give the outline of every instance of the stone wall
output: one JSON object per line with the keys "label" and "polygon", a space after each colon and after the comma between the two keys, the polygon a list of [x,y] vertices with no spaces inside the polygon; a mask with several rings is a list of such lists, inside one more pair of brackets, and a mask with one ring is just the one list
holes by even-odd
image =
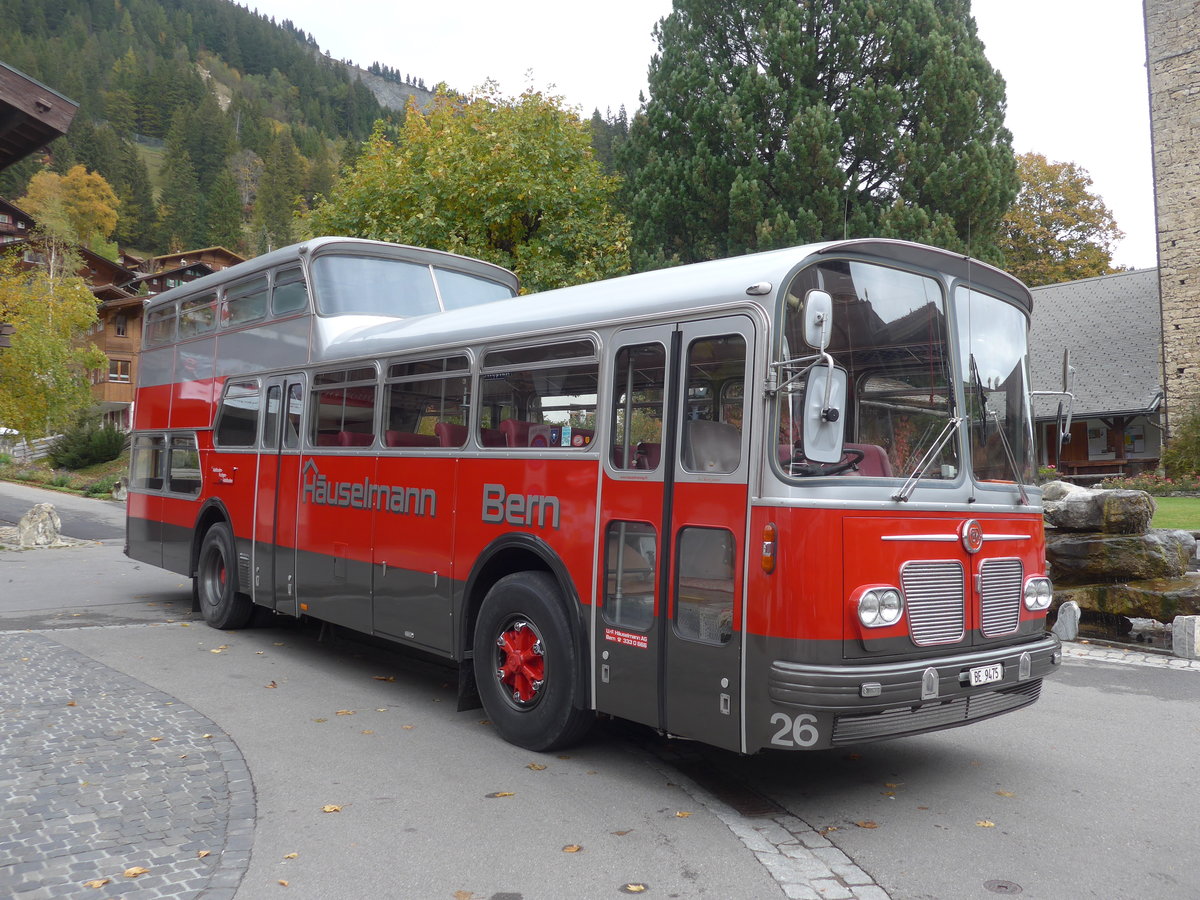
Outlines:
{"label": "stone wall", "polygon": [[1200,14],[1195,0],[1145,0],[1147,48],[1164,346],[1164,379],[1168,433],[1200,399]]}

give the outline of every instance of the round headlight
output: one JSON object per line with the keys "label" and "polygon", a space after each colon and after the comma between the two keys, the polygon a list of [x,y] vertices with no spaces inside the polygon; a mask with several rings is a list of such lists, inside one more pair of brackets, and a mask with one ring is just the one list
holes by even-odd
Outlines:
{"label": "round headlight", "polygon": [[903,610],[903,603],[900,593],[894,589],[888,589],[880,593],[879,606],[879,618],[884,624],[891,625],[899,621]]}
{"label": "round headlight", "polygon": [[1053,596],[1053,587],[1049,579],[1042,577],[1034,577],[1027,581],[1024,588],[1024,604],[1030,611],[1040,611],[1050,608]]}
{"label": "round headlight", "polygon": [[858,614],[861,622],[864,626],[873,627],[878,624],[880,609],[880,598],[878,593],[872,589],[862,595],[858,603]]}

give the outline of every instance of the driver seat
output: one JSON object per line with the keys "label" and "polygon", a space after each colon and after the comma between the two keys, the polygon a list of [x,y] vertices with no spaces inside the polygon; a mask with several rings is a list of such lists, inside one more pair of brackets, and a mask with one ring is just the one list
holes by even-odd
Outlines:
{"label": "driver seat", "polygon": [[863,459],[857,464],[857,470],[851,470],[848,474],[855,474],[867,477],[892,477],[893,473],[890,461],[883,447],[872,444],[845,443],[844,448],[848,450],[857,450],[863,454]]}

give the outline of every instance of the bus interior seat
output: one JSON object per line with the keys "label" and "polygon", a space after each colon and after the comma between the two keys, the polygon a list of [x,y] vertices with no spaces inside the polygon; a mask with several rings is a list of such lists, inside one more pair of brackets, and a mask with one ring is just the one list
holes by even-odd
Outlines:
{"label": "bus interior seat", "polygon": [[435,434],[441,447],[448,448],[460,448],[465,445],[468,434],[467,426],[455,423],[439,422],[435,424]]}
{"label": "bus interior seat", "polygon": [[736,470],[740,461],[741,445],[741,432],[730,423],[697,419],[685,422],[683,449],[683,463],[689,471],[704,473],[729,473]]}
{"label": "bus interior seat", "polygon": [[371,433],[367,433],[347,431],[343,431],[338,434],[338,445],[344,447],[349,447],[370,446],[374,441],[374,435]]}
{"label": "bus interior seat", "polygon": [[858,464],[858,473],[864,476],[885,477],[892,477],[893,473],[890,461],[884,448],[878,445],[871,444],[847,443],[843,446],[847,449],[858,450],[864,454],[863,458]]}
{"label": "bus interior seat", "polygon": [[317,434],[315,442],[317,446],[339,446],[339,433],[330,431],[322,431]]}
{"label": "bus interior seat", "polygon": [[507,419],[500,422],[499,429],[505,439],[505,446],[512,448],[523,448],[529,446],[529,434],[531,423],[520,419]]}
{"label": "bus interior seat", "polygon": [[385,445],[391,447],[438,446],[439,442],[437,436],[391,430],[386,430],[385,435]]}
{"label": "bus interior seat", "polygon": [[483,447],[507,447],[507,442],[506,437],[504,432],[498,429],[480,428],[480,440]]}
{"label": "bus interior seat", "polygon": [[661,442],[639,442],[636,448],[635,454],[634,467],[638,469],[649,470],[654,470],[658,468],[661,456]]}

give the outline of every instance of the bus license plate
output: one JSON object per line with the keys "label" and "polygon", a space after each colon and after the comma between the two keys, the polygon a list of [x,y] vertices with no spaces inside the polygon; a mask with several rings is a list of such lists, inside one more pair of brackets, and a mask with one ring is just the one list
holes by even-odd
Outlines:
{"label": "bus license plate", "polygon": [[969,670],[969,680],[971,686],[977,686],[1001,681],[1003,677],[1003,664],[992,664],[990,665],[976,667]]}

